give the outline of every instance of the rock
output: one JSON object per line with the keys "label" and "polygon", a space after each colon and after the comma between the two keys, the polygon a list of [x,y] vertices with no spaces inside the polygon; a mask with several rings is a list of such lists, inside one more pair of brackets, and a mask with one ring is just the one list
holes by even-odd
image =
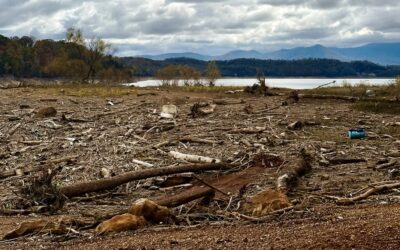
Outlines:
{"label": "rock", "polygon": [[101,170],[101,174],[103,178],[107,178],[111,177],[111,173],[110,173],[109,169],[103,167]]}
{"label": "rock", "polygon": [[246,105],[244,108],[244,112],[247,114],[252,114],[254,110],[253,106],[250,104]]}
{"label": "rock", "polygon": [[300,121],[295,121],[297,122],[292,122],[294,123],[289,124],[287,128],[290,130],[301,130],[303,126],[303,123]]}
{"label": "rock", "polygon": [[263,191],[252,197],[249,203],[246,203],[244,207],[245,211],[253,216],[261,217],[276,210],[282,209],[291,206],[291,204],[287,196],[281,192],[270,189],[266,189],[268,190]]}
{"label": "rock", "polygon": [[143,198],[138,200],[129,208],[128,212],[133,215],[139,216],[143,216],[147,221],[156,223],[163,222],[167,222],[174,221],[175,217],[167,207],[161,206],[156,203],[153,201],[146,199]]}
{"label": "rock", "polygon": [[178,109],[176,105],[163,105],[161,110],[160,117],[163,118],[167,119],[171,119],[175,118],[178,113]]}
{"label": "rock", "polygon": [[27,109],[31,107],[27,104],[20,104],[19,107],[21,109]]}
{"label": "rock", "polygon": [[56,116],[57,112],[57,110],[53,107],[45,107],[47,108],[42,108],[38,110],[35,116],[35,117],[40,118],[52,117]]}

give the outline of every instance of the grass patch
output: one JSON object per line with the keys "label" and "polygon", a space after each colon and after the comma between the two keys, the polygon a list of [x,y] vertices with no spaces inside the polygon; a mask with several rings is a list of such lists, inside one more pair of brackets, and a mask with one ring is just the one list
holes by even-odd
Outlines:
{"label": "grass patch", "polygon": [[400,113],[400,103],[379,102],[369,101],[358,101],[352,105],[352,109],[353,108],[360,111],[376,113],[392,114],[399,115]]}
{"label": "grass patch", "polygon": [[131,95],[136,95],[138,91],[136,88],[129,87],[118,85],[98,85],[100,84],[93,85],[73,84],[69,84],[71,85],[50,86],[45,87],[41,87],[40,90],[43,94],[56,95],[61,95],[83,97],[117,97]]}
{"label": "grass patch", "polygon": [[372,90],[375,92],[384,87],[380,86],[364,84],[362,83],[354,85],[353,85],[345,83],[341,86],[323,87],[324,88],[305,90],[304,93],[311,94],[328,95],[343,96],[347,96],[360,97],[365,96],[367,90]]}
{"label": "grass patch", "polygon": [[374,97],[386,97],[391,98],[400,96],[400,76],[391,83],[387,85],[374,85],[362,83],[352,85],[349,83],[345,82],[339,86],[333,86],[325,87],[317,89],[304,90],[304,93],[309,94],[330,95],[343,96],[362,97],[366,97],[367,90],[372,90]]}
{"label": "grass patch", "polygon": [[316,139],[322,141],[332,141],[338,143],[349,143],[349,139],[347,137],[347,130],[345,131],[330,130],[328,129],[318,127],[314,127],[309,130],[308,131],[314,139]]}
{"label": "grass patch", "polygon": [[215,86],[211,87],[207,86],[161,86],[158,88],[165,89],[172,91],[194,92],[197,93],[223,93],[227,91],[243,89],[243,87],[222,86]]}

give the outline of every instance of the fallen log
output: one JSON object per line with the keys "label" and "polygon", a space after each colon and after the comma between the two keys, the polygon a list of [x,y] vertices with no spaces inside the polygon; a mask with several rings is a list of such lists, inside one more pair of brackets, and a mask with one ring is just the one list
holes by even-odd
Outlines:
{"label": "fallen log", "polygon": [[170,197],[166,197],[155,199],[154,202],[161,206],[172,207],[176,207],[190,202],[206,196],[213,196],[215,191],[211,188],[207,187],[207,188],[200,189],[190,193],[186,192],[181,193]]}
{"label": "fallen log", "polygon": [[289,189],[296,185],[299,178],[310,172],[312,168],[311,163],[311,157],[303,148],[300,153],[300,156],[293,168],[291,169],[286,173],[280,176],[277,180],[277,189],[284,193],[288,193]]}
{"label": "fallen log", "polygon": [[349,164],[358,163],[367,162],[367,160],[363,158],[334,158],[329,160],[330,165],[336,165],[345,164]]}
{"label": "fallen log", "polygon": [[299,96],[300,98],[317,99],[332,99],[339,100],[354,101],[352,102],[357,101],[361,99],[359,97],[347,96],[329,95],[310,94],[309,94],[300,94]]}
{"label": "fallen log", "polygon": [[146,169],[138,171],[133,171],[123,174],[109,178],[78,183],[60,188],[60,193],[66,197],[70,198],[82,195],[87,193],[108,190],[129,182],[153,177],[174,174],[188,172],[194,172],[212,170],[230,169],[235,166],[225,163],[209,163],[207,164],[192,164],[177,166],[173,166],[151,169]]}

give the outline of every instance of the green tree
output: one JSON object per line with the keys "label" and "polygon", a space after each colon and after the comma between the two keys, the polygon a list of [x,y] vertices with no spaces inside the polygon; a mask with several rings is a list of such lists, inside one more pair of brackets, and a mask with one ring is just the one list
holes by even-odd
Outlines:
{"label": "green tree", "polygon": [[221,75],[218,67],[215,61],[210,61],[207,66],[206,78],[210,87],[211,87],[215,86],[215,82],[219,77],[220,79]]}
{"label": "green tree", "polygon": [[66,36],[65,42],[67,43],[74,44],[77,52],[77,58],[83,61],[86,65],[86,72],[81,79],[84,81],[89,81],[93,82],[97,75],[103,68],[102,62],[107,55],[110,50],[111,46],[103,40],[97,37],[94,37],[86,41],[82,32],[80,29],[69,28],[67,31]]}

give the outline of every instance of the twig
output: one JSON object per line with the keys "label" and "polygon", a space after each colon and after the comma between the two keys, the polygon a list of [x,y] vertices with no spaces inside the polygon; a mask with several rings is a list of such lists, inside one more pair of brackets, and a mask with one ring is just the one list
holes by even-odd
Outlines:
{"label": "twig", "polygon": [[237,212],[231,213],[235,216],[248,220],[252,222],[264,222],[270,219],[272,215],[281,214],[291,210],[295,207],[294,206],[290,206],[285,208],[277,210],[276,210],[272,212],[265,216],[257,218],[257,217],[248,216]]}
{"label": "twig", "polygon": [[193,175],[194,178],[203,184],[219,192],[228,197],[230,197],[232,196],[227,193],[209,184],[195,175]]}
{"label": "twig", "polygon": [[370,189],[363,193],[357,196],[350,198],[338,198],[336,201],[337,204],[342,205],[347,205],[355,203],[357,201],[359,201],[365,199],[370,196],[376,193],[386,190],[388,190],[400,187],[400,182],[396,182],[398,183],[387,184],[371,187]]}

